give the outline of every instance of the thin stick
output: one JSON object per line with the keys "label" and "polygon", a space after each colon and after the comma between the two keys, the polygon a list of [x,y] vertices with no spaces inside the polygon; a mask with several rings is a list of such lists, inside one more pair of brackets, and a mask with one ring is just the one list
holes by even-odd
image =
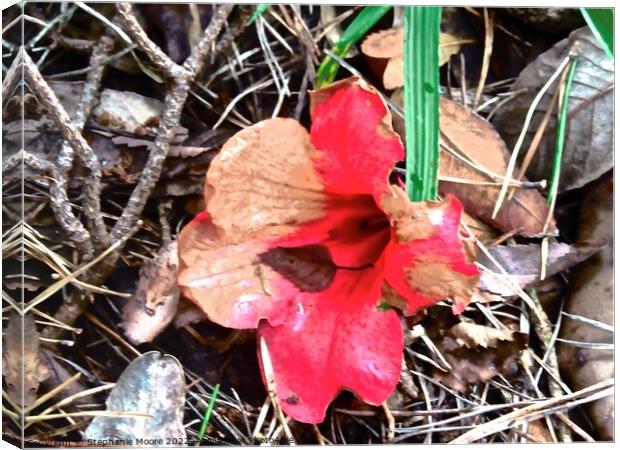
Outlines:
{"label": "thin stick", "polygon": [[559,411],[561,409],[566,409],[599,399],[613,394],[614,379],[608,379],[583,389],[574,393],[565,395],[560,397],[556,397],[519,409],[478,426],[455,439],[449,443],[456,444],[471,443],[490,435],[510,428],[523,421],[531,421]]}
{"label": "thin stick", "polygon": [[100,243],[106,242],[106,229],[102,218],[100,206],[101,190],[101,172],[98,158],[90,146],[78,130],[76,130],[69,116],[53,91],[45,81],[34,63],[26,52],[22,52],[24,65],[24,75],[54,120],[63,136],[68,142],[71,147],[78,155],[88,170],[87,184],[84,188],[85,194],[85,213],[96,229],[96,237]]}
{"label": "thin stick", "polygon": [[492,52],[494,36],[494,14],[490,13],[489,12],[488,8],[484,8],[485,36],[484,52],[480,75],[478,86],[475,95],[472,107],[473,111],[476,109],[482,96],[488,74]]}
{"label": "thin stick", "polygon": [[137,43],[139,47],[146,55],[149,59],[151,63],[167,76],[173,78],[180,72],[180,67],[169,58],[147,35],[138,22],[134,14],[130,3],[121,2],[116,5],[119,16],[119,20],[133,41]]}
{"label": "thin stick", "polygon": [[265,339],[261,336],[260,341],[260,356],[261,356],[270,399],[282,426],[291,445],[295,445],[295,441],[289,428],[278,400],[276,393],[276,385],[270,355]]}

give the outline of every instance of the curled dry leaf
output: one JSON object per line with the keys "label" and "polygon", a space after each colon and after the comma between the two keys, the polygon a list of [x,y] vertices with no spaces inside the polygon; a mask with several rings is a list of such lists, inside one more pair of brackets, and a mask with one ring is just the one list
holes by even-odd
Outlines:
{"label": "curled dry leaf", "polygon": [[[596,179],[613,167],[613,142],[614,90],[614,62],[608,58],[587,26],[570,33],[568,38],[561,41],[526,67],[512,86],[511,91],[527,90],[498,110],[494,123],[511,148],[520,134],[526,114],[534,98],[572,48],[576,55],[577,63],[569,99],[569,112],[567,120],[559,186],[559,192],[578,188]],[[551,175],[555,151],[557,115],[552,114],[537,151],[527,171],[528,176],[535,179],[548,179]],[[554,83],[538,105],[522,148],[528,148],[553,96],[557,82]],[[519,156],[525,156],[525,150]]]}
{"label": "curled dry leaf", "polygon": [[[569,293],[565,309],[568,313],[601,322],[610,326],[614,326],[614,273],[613,240],[614,228],[613,175],[609,174],[588,187],[583,197],[579,221],[578,242],[587,239],[602,239],[607,242],[594,256],[571,270]],[[614,377],[614,351],[580,347],[565,343],[558,343],[558,357],[562,371],[573,388],[577,390]],[[614,333],[586,322],[563,317],[560,337],[568,340],[592,343],[612,344],[614,340]],[[614,396],[607,396],[585,406],[600,438],[606,440],[614,440]]]}
{"label": "curled dry leaf", "polygon": [[[509,273],[510,281],[515,285],[522,288],[528,287],[540,281],[542,264],[542,257],[541,244],[527,244],[523,245],[504,245],[488,248],[493,258]],[[598,252],[602,247],[602,243],[589,241],[575,245],[555,242],[549,243],[545,269],[546,278],[568,269]],[[505,296],[513,296],[517,294],[505,281],[498,268],[482,251],[478,256],[478,262],[494,273],[482,272],[479,286],[481,290]]]}
{"label": "curled dry leaf", "polygon": [[[510,232],[516,230],[518,235],[529,237],[539,235],[543,230],[548,211],[544,197],[534,189],[518,188],[509,203],[505,201],[496,218],[492,220],[492,214],[500,189],[500,185],[506,172],[509,153],[504,142],[491,124],[464,106],[445,98],[440,99],[440,117],[441,147],[439,165],[439,191],[445,194],[450,193],[459,199],[468,213],[479,218],[504,232]],[[394,126],[404,140],[404,122],[402,118],[395,117]],[[403,106],[403,91],[396,91],[391,99]],[[552,219],[547,231],[551,233],[558,231]],[[449,177],[458,181],[441,180],[442,177]],[[494,181],[496,185],[487,185]]]}
{"label": "curled dry leaf", "polygon": [[120,376],[106,401],[106,409],[111,412],[130,412],[150,415],[152,417],[126,417],[102,416],[94,418],[85,431],[85,439],[107,440],[111,439],[130,440],[135,443],[137,439],[147,440],[150,445],[157,446],[156,440],[161,439],[164,446],[167,439],[177,439],[183,443],[187,435],[183,423],[183,414],[185,399],[185,386],[183,370],[179,362],[170,355],[162,355],[158,352],[154,351],[143,354],[129,364]]}
{"label": "curled dry leaf", "polygon": [[39,334],[36,328],[33,315],[27,315],[23,317],[17,312],[13,312],[9,317],[9,321],[4,333],[2,354],[3,372],[7,388],[7,393],[16,405],[27,406],[33,403],[37,397],[37,391],[41,382],[47,378],[49,373],[47,367],[39,360]]}
{"label": "curled dry leaf", "polygon": [[[387,65],[383,74],[383,84],[386,89],[394,89],[404,85],[403,59],[404,33],[403,28],[393,28],[374,33],[368,36],[364,41],[361,46],[362,53],[372,58],[388,59]],[[447,63],[452,55],[457,54],[460,50],[463,40],[446,33],[440,33],[439,44],[439,65],[440,67]]]}
{"label": "curled dry leaf", "polygon": [[471,384],[488,381],[500,374],[507,377],[515,375],[518,369],[518,361],[520,353],[527,345],[527,335],[509,330],[499,330],[485,326],[460,323],[443,333],[443,337],[436,343],[439,350],[453,369],[446,372],[433,369],[433,377],[460,392],[465,392]]}
{"label": "curled dry leaf", "polygon": [[175,316],[179,302],[180,292],[177,284],[178,266],[178,260],[177,241],[172,241],[165,246],[160,251],[154,258],[143,265],[140,271],[138,286],[123,308],[122,317],[122,325],[125,334],[133,344],[138,344],[151,341],[168,326]]}
{"label": "curled dry leaf", "polygon": [[351,78],[311,93],[312,127],[309,134],[297,121],[281,118],[262,121],[237,133],[224,146],[209,168],[205,190],[206,209],[183,229],[179,237],[179,284],[184,295],[199,305],[211,320],[231,328],[257,328],[269,351],[277,394],[284,411],[298,421],[320,423],[330,402],[342,388],[352,390],[368,403],[379,404],[386,400],[398,381],[401,366],[403,335],[397,312],[383,308],[385,292],[389,292],[407,315],[451,297],[455,313],[464,310],[478,282],[478,270],[469,260],[458,230],[462,208],[456,199],[450,195],[442,202],[411,203],[402,189],[388,184],[389,173],[404,154],[401,141],[391,128],[390,114],[380,95],[359,79]]}

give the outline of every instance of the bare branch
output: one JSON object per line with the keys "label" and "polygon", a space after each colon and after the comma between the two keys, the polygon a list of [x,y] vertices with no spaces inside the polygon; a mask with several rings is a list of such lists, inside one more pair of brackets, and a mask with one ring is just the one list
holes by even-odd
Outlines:
{"label": "bare branch", "polygon": [[70,200],[65,187],[66,181],[66,176],[59,167],[46,160],[38,158],[29,153],[22,150],[8,160],[7,163],[14,158],[36,170],[43,172],[49,172],[52,177],[50,185],[50,203],[56,219],[62,228],[69,234],[71,239],[82,251],[84,260],[91,260],[94,256],[94,248],[92,243],[90,234],[81,222],[77,219],[72,210]]}
{"label": "bare branch", "polygon": [[[89,173],[84,182],[84,191],[85,195],[84,208],[87,217],[92,226],[90,231],[93,235],[95,247],[105,246],[109,239],[102,216],[100,208],[101,184],[101,172],[98,159],[90,146],[78,130],[76,130],[69,116],[53,91],[45,81],[33,61],[26,52],[22,52],[24,65],[24,75],[54,120],[63,136],[69,143],[71,147],[77,154],[87,168]],[[59,161],[63,167],[65,160]]]}
{"label": "bare branch", "polygon": [[141,177],[130,197],[127,205],[112,231],[112,240],[120,239],[133,225],[140,215],[152,190],[160,176],[163,165],[169,149],[171,139],[174,134],[174,129],[179,123],[182,110],[188,95],[190,86],[202,68],[210,47],[222,28],[234,5],[225,5],[218,8],[199,43],[174,77],[174,83],[167,95],[164,102],[165,106],[159,126],[153,149],[145,166]]}
{"label": "bare branch", "polygon": [[[177,66],[158,48],[151,52],[149,57],[155,57],[161,69],[171,72],[172,86],[165,99],[163,111],[153,149],[150,154],[141,176],[128,201],[127,205],[110,233],[112,242],[122,241],[123,245],[120,245],[98,265],[97,269],[89,272],[86,278],[89,284],[101,284],[114,269],[126,239],[135,232],[141,214],[153,188],[158,180],[170,146],[170,142],[179,123],[182,111],[191,85],[203,66],[211,44],[218,35],[232,9],[232,5],[226,5],[219,8],[205,31],[198,48],[194,50],[183,67]],[[118,5],[120,18],[129,33],[143,50],[151,46],[155,47],[137,23],[129,5],[125,3]],[[84,297],[77,292],[62,304],[56,315],[63,323],[72,324],[82,312],[85,305]],[[58,332],[56,328],[49,327],[45,329],[46,337],[55,336]]]}
{"label": "bare branch", "polygon": [[233,4],[226,4],[219,7],[213,16],[209,25],[205,30],[201,39],[197,45],[192,50],[191,54],[183,64],[183,68],[188,71],[189,78],[193,81],[203,68],[206,61],[206,56],[215,40],[219,34],[234,6]]}
{"label": "bare branch", "polygon": [[20,81],[22,72],[23,60],[20,50],[15,57],[4,78],[2,84],[2,96],[3,102],[7,101],[14,89],[17,83]]}
{"label": "bare branch", "polygon": [[180,67],[167,56],[147,35],[138,22],[132,11],[131,4],[125,2],[117,4],[119,20],[132,39],[137,43],[139,47],[146,55],[152,63],[168,77],[174,78],[180,73]]}

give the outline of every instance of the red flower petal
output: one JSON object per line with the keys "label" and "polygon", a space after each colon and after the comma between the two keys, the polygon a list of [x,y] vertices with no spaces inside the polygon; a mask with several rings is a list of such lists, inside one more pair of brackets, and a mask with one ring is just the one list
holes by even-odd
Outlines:
{"label": "red flower petal", "polygon": [[366,402],[377,405],[386,400],[393,390],[399,378],[403,344],[402,328],[396,313],[392,310],[385,311],[377,308],[380,298],[381,278],[379,269],[374,268],[361,271],[339,270],[330,286],[320,293],[301,293],[296,300],[297,313],[284,324],[276,327],[271,326],[266,322],[262,322],[259,328],[259,335],[265,338],[274,372],[276,392],[284,411],[294,419],[308,423],[319,423],[324,419],[326,408],[341,389],[348,389],[354,392]]}
{"label": "red flower petal", "polygon": [[290,302],[296,297],[298,289],[282,276],[260,261],[259,254],[267,251],[271,245],[269,241],[250,241],[238,244],[227,243],[222,237],[217,227],[212,223],[208,213],[204,212],[184,227],[178,238],[179,252],[179,268],[178,283],[184,296],[190,299],[200,307],[211,320],[223,326],[240,329],[256,328],[260,319],[267,318],[273,324],[283,323],[291,312]]}
{"label": "red flower petal", "polygon": [[392,129],[391,115],[379,93],[358,78],[350,78],[334,84],[327,88],[311,92],[311,104],[312,125],[310,134],[313,145],[321,151],[316,160],[315,166],[322,178],[326,192],[345,194],[373,194],[378,202],[387,189],[389,175],[394,165],[404,157],[404,149],[399,137]]}
{"label": "red flower petal", "polygon": [[394,196],[385,196],[383,202],[384,209],[393,223],[392,238],[384,253],[386,270],[384,276],[390,287],[407,300],[406,314],[411,314],[418,310],[432,305],[443,299],[449,298],[453,299],[453,312],[458,313],[463,311],[469,302],[479,280],[479,272],[474,263],[470,263],[459,229],[462,207],[456,198],[450,195],[442,202],[410,203],[402,189],[393,186]]}

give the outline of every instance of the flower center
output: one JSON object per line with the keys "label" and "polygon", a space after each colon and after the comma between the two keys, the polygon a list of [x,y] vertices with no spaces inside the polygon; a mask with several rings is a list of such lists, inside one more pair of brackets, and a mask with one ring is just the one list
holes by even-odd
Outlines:
{"label": "flower center", "polygon": [[328,203],[325,217],[307,224],[298,232],[259,256],[261,261],[285,277],[303,291],[312,292],[321,291],[329,285],[337,270],[359,271],[372,267],[381,255],[390,238],[390,230],[388,218],[377,206],[372,196],[368,195],[342,196],[331,195]]}

